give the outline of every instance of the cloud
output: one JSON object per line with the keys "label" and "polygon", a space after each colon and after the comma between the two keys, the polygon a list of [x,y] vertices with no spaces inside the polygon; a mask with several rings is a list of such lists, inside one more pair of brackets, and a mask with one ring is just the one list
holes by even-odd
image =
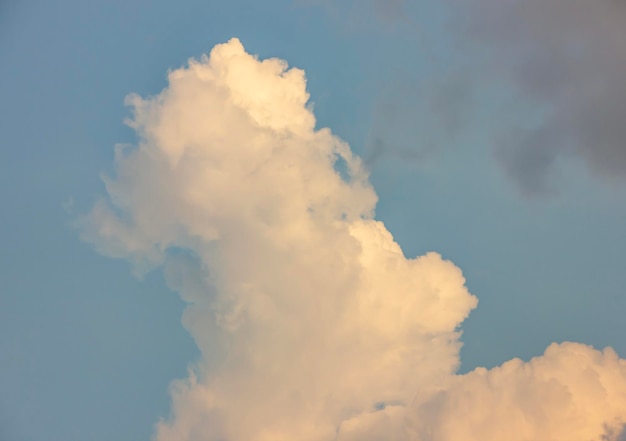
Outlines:
{"label": "cloud", "polygon": [[[496,161],[525,194],[534,195],[553,191],[557,188],[559,165],[572,159],[583,163],[593,174],[611,182],[623,183],[626,176],[626,44],[626,3],[622,0],[474,0],[441,2],[451,19],[449,29],[438,29],[432,36],[424,32],[438,14],[412,11],[404,1],[381,2],[370,0],[356,8],[351,0],[327,1],[333,8],[366,9],[380,19],[365,21],[368,30],[393,27],[399,29],[409,22],[413,28],[413,34],[405,37],[405,41],[425,45],[417,55],[409,42],[404,50],[427,60],[429,73],[414,71],[410,80],[398,79],[395,73],[388,78],[389,88],[375,107],[371,140],[371,161],[384,154],[421,162],[432,152],[455,144],[460,133],[468,137],[474,131],[486,132],[487,140],[493,147]],[[514,96],[492,109],[502,89],[511,89]],[[406,69],[405,63],[389,69],[396,72]],[[490,120],[485,128],[480,119]]]}
{"label": "cloud", "polygon": [[560,157],[575,157],[583,160],[593,172],[607,178],[626,178],[626,126],[623,121],[626,110],[626,37],[626,3],[620,0],[534,0],[524,1],[472,0],[465,2],[447,2],[455,19],[457,38],[471,42],[464,47],[487,54],[476,58],[481,59],[480,77],[502,80],[513,86],[522,98],[536,103],[545,114],[537,124],[523,121],[511,114],[510,128],[500,135],[505,139],[498,143],[498,159],[527,193],[541,192],[549,186],[550,175]]}
{"label": "cloud", "polygon": [[[586,440],[617,435],[626,416],[626,363],[609,350],[601,353],[585,346],[569,344],[549,348],[545,355],[526,364],[515,360],[491,371],[480,370],[458,377],[460,325],[478,302],[466,289],[460,269],[434,252],[409,260],[382,223],[373,219],[376,197],[359,158],[327,129],[316,129],[303,72],[277,59],[260,60],[246,52],[239,41],[235,39],[217,46],[206,56],[168,74],[169,86],[151,98],[128,97],[134,116],[127,122],[139,134],[138,146],[116,148],[116,174],[105,179],[107,194],[80,223],[82,237],[106,255],[128,259],[140,270],[162,266],[168,283],[188,304],[182,321],[200,348],[201,359],[190,368],[188,378],[172,382],[172,415],[156,425],[155,441],[394,441],[435,441],[459,438],[455,427],[469,431],[461,439],[490,440],[524,419],[541,441],[572,440],[571,423],[583,431]],[[539,407],[551,421],[530,418],[533,404]],[[490,429],[486,415],[495,410],[501,418]]]}
{"label": "cloud", "polygon": [[476,441],[507,440],[511,441],[534,440],[590,440],[607,439],[618,441],[626,412],[626,361],[620,360],[611,348],[600,352],[582,344],[565,343],[550,345],[542,357],[537,357],[525,363],[517,358],[491,370],[479,368],[465,375],[455,377],[450,386],[428,401],[419,405],[414,414],[422,417],[415,422],[419,435],[417,439],[437,441],[459,440]]}

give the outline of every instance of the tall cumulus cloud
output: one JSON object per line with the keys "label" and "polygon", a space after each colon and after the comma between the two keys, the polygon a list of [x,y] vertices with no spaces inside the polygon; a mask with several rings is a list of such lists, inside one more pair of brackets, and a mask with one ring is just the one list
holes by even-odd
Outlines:
{"label": "tall cumulus cloud", "polygon": [[168,87],[151,98],[127,97],[134,114],[128,124],[138,132],[139,145],[116,148],[116,176],[105,179],[107,194],[80,223],[82,236],[104,254],[130,260],[139,269],[162,267],[169,284],[188,304],[182,321],[200,347],[201,359],[189,369],[189,378],[173,382],[171,416],[156,425],[155,441],[502,441],[579,441],[618,439],[626,416],[626,362],[609,349],[600,352],[581,344],[550,345],[545,354],[526,363],[515,359],[493,370],[480,369],[459,376],[460,325],[478,302],[467,290],[460,269],[434,252],[409,260],[382,223],[374,219],[376,196],[358,157],[325,127],[317,130],[303,72],[278,59],[261,60],[247,53],[239,41],[235,39],[217,46],[206,56],[170,73]]}

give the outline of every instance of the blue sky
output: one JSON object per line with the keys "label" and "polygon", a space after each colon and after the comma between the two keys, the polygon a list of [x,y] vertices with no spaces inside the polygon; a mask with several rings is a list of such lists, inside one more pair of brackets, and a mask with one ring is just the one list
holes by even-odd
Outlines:
{"label": "blue sky", "polygon": [[[148,440],[156,422],[170,412],[169,383],[187,375],[187,366],[199,357],[194,341],[180,324],[184,302],[166,286],[159,269],[137,279],[126,262],[101,256],[80,239],[74,224],[105,191],[100,175],[112,173],[114,144],[136,142],[135,133],[122,123],[130,115],[123,98],[128,94],[156,95],[167,85],[166,73],[236,36],[250,53],[283,59],[305,70],[318,127],[328,127],[367,161],[379,200],[376,212],[409,257],[435,250],[462,268],[469,289],[481,302],[463,324],[462,373],[481,365],[490,368],[516,356],[526,360],[541,353],[552,341],[576,341],[602,348],[610,345],[622,356],[626,354],[625,296],[626,195],[622,172],[607,172],[586,153],[559,156],[552,172],[536,179],[548,182],[546,191],[519,182],[494,148],[494,141],[513,126],[540,127],[557,101],[542,102],[497,68],[507,62],[483,63],[494,49],[477,39],[474,47],[459,43],[454,20],[454,3],[405,5],[399,15],[382,13],[376,2],[222,2],[186,0],[175,3],[138,1],[87,2],[65,0],[58,2],[5,3],[0,8],[0,186],[3,204],[0,226],[0,439],[9,441]],[[449,80],[464,93],[436,108],[430,98]],[[459,111],[460,122],[444,125],[441,118]]]}

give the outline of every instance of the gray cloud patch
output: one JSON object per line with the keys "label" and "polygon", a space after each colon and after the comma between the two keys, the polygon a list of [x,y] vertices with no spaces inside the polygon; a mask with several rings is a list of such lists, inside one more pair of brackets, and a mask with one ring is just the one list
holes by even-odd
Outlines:
{"label": "gray cloud patch", "polygon": [[556,141],[558,136],[546,126],[536,130],[512,129],[506,130],[504,134],[496,139],[496,143],[498,147],[495,153],[496,159],[507,173],[518,183],[522,192],[528,196],[534,196],[542,194],[551,193],[555,190],[550,171],[555,165],[559,153]]}
{"label": "gray cloud patch", "polygon": [[527,193],[544,190],[557,157],[561,155],[575,155],[583,159],[594,173],[609,177],[626,177],[626,2],[622,0],[531,0],[523,1],[505,0],[471,0],[462,5],[449,3],[457,19],[455,24],[467,42],[487,51],[489,61],[486,66],[491,72],[511,83],[523,97],[534,100],[549,109],[544,120],[531,130],[510,130],[504,138],[506,142],[499,144],[497,156],[505,168]]}
{"label": "gray cloud patch", "polygon": [[[407,0],[296,0],[305,3],[323,5],[346,22],[397,30],[408,23],[414,27],[412,37],[421,41],[424,51],[417,55],[428,68],[410,74],[411,79],[398,78],[396,66],[389,66],[393,71],[372,113],[373,118],[366,158],[371,167],[384,155],[420,163],[431,157],[433,152],[456,144],[459,139],[481,132],[493,141],[496,160],[527,196],[555,191],[557,166],[562,158],[575,158],[582,161],[595,175],[620,180],[626,178],[626,0],[449,0],[443,4],[451,24],[443,39],[439,30],[431,36],[427,30],[437,21],[438,8],[419,7],[419,13]],[[502,86],[515,97],[500,108],[493,98],[501,92]],[[488,112],[489,123],[480,125],[474,115]]]}

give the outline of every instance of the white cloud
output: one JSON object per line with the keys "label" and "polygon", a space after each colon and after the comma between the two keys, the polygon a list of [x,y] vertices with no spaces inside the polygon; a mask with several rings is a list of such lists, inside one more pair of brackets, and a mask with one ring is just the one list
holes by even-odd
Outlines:
{"label": "white cloud", "polygon": [[480,368],[462,376],[456,376],[448,388],[415,409],[415,426],[421,435],[417,438],[435,441],[488,441],[505,440],[512,441],[541,440],[546,441],[595,440],[606,439],[617,441],[626,415],[626,361],[620,359],[612,349],[605,349],[602,353],[582,344],[565,343],[550,345],[543,355],[525,363],[517,358],[491,370]]}
{"label": "white cloud", "polygon": [[[449,422],[459,418],[458,427],[473,427],[461,410],[480,412],[483,403],[471,401],[473,396],[492,399],[511,385],[489,379],[510,371],[508,379],[540,387],[544,370],[555,375],[568,366],[550,353],[527,366],[542,365],[533,371],[513,362],[500,370],[456,376],[460,344],[458,327],[478,302],[465,288],[461,270],[435,253],[408,260],[383,224],[372,219],[376,198],[358,157],[327,129],[316,130],[303,72],[277,59],[260,60],[246,53],[239,40],[216,46],[209,55],[169,74],[169,86],[152,98],[128,97],[135,114],[129,123],[140,136],[139,146],[116,151],[116,177],[105,180],[109,200],[100,201],[81,223],[83,237],[107,255],[128,258],[139,267],[163,265],[167,281],[189,304],[182,321],[199,346],[202,358],[187,378],[172,384],[172,417],[157,424],[156,441],[254,441],[399,440],[432,441],[450,439]],[[589,436],[601,436],[605,425],[625,415],[623,362],[607,351],[603,357],[585,347],[579,351],[589,358],[590,370],[558,378],[565,387],[575,387],[588,375],[605,375],[606,383],[591,382],[577,390],[576,401],[590,395],[598,406],[596,416],[578,419]],[[529,403],[562,406],[557,390],[544,401],[538,388]],[[509,392],[511,411],[501,413],[518,419],[519,396]],[[553,424],[570,424],[564,409]],[[347,178],[336,170],[336,161],[345,163]],[[579,346],[563,346],[566,352]]]}

